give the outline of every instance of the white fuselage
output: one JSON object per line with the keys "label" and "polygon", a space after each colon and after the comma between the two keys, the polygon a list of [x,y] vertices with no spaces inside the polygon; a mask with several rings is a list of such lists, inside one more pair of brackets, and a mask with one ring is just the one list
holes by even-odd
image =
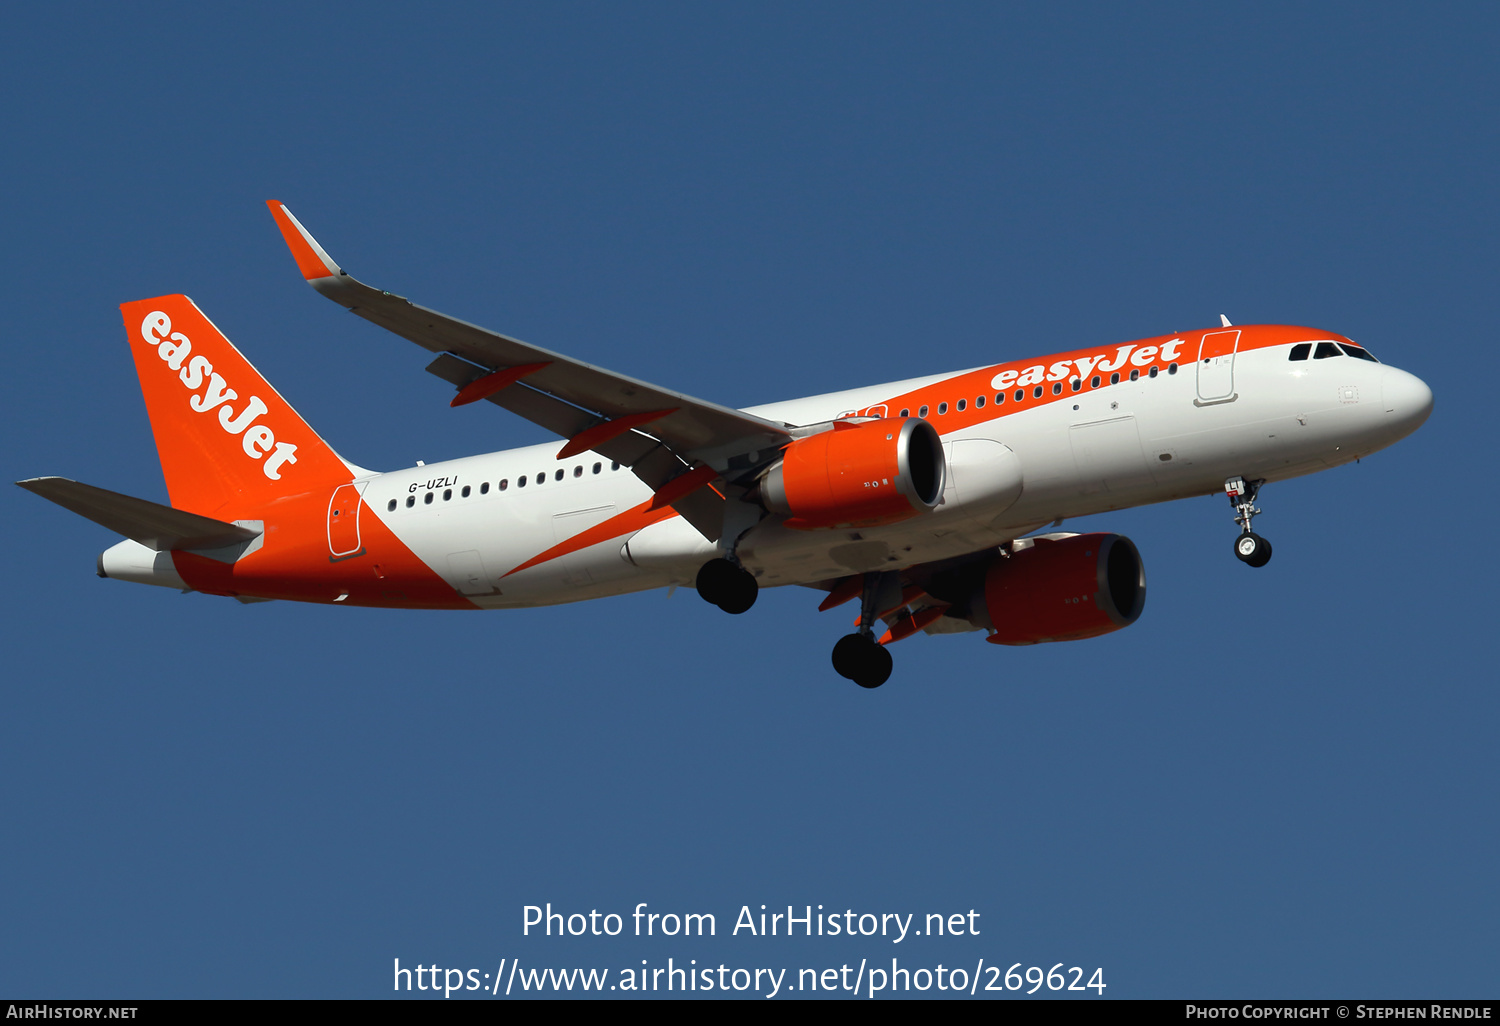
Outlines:
{"label": "white fuselage", "polygon": [[[1210,380],[1215,368],[1186,360],[1178,371],[1077,391],[1035,406],[989,406],[995,417],[957,427],[956,403],[977,399],[956,390],[970,371],[878,385],[751,408],[748,412],[794,425],[826,422],[902,395],[955,382],[948,415],[933,402],[927,417],[941,435],[949,462],[943,503],[935,512],[879,528],[795,530],[768,516],[739,537],[736,553],[763,586],[814,583],[874,569],[896,569],[991,548],[1056,520],[1215,492],[1232,476],[1275,481],[1341,465],[1389,445],[1418,427],[1431,407],[1431,393],[1419,379],[1394,367],[1347,357],[1290,362],[1288,346],[1272,346],[1232,356],[1227,378]],[[718,549],[677,516],[572,549],[513,573],[515,568],[650,499],[652,492],[631,473],[592,453],[558,461],[561,442],[508,450],[362,478],[364,503],[413,553],[481,608],[548,605],[687,582]]]}

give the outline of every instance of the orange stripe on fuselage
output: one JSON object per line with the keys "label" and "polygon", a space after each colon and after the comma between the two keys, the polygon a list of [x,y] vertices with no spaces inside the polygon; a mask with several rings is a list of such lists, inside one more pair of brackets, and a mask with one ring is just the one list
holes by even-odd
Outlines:
{"label": "orange stripe on fuselage", "polygon": [[[966,373],[892,397],[855,413],[898,417],[902,409],[917,417],[922,406],[928,406],[927,420],[943,435],[1089,392],[1110,387],[1110,373],[1120,373],[1120,384],[1128,384],[1133,369],[1145,380],[1154,366],[1161,375],[1175,362],[1181,374],[1193,371],[1203,335],[1223,332],[1222,327],[1155,337],[1103,347],[1092,347],[1048,356],[1006,362]],[[1240,331],[1238,353],[1316,339],[1344,340],[1342,335],[1305,327],[1278,325],[1247,325],[1230,329]],[[1160,353],[1176,340],[1174,357],[1164,360]],[[1133,359],[1148,348],[1155,350],[1147,360],[1137,364]],[[994,382],[1005,372],[1015,372],[1002,388]],[[1072,378],[1082,378],[1078,393],[1071,389]],[[1067,372],[1059,378],[1052,371],[1066,364]],[[994,396],[1003,391],[1005,401],[996,405]],[[1015,401],[1016,389],[1024,389],[1024,399]],[[1102,379],[1096,390],[1091,381],[1096,374]],[[1080,360],[1084,361],[1089,373],[1080,374]],[[985,406],[976,408],[975,400],[982,395]],[[1034,395],[1038,383],[1044,389],[1041,397]],[[942,403],[948,403],[946,414],[937,412]],[[959,411],[956,404],[963,399],[966,409]],[[1035,381],[1035,370],[1041,370],[1041,382]],[[1061,384],[1061,393],[1053,394],[1055,384]]]}
{"label": "orange stripe on fuselage", "polygon": [[651,524],[679,515],[669,506],[651,510],[652,499],[641,504],[583,531],[529,559],[506,573],[505,577],[568,554],[641,529]]}
{"label": "orange stripe on fuselage", "polygon": [[347,558],[333,559],[329,547],[327,521],[328,493],[307,493],[274,502],[263,508],[239,510],[233,515],[265,521],[265,535],[262,547],[231,564],[187,552],[173,552],[173,562],[182,579],[195,590],[212,594],[394,608],[468,609],[478,608],[456,591],[393,534],[368,505],[361,504],[358,525],[362,549]]}

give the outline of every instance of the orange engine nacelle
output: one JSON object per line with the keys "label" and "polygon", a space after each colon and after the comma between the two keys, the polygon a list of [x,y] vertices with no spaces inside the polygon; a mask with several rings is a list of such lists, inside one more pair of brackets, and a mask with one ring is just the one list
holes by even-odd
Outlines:
{"label": "orange engine nacelle", "polygon": [[942,496],[945,464],[939,435],[929,422],[916,418],[875,420],[861,423],[835,422],[833,429],[793,441],[761,482],[761,495],[768,509],[792,515],[786,526],[797,528],[867,526],[893,523],[934,509]]}
{"label": "orange engine nacelle", "polygon": [[986,640],[996,644],[1019,645],[1086,639],[1111,632],[1133,624],[1143,610],[1146,588],[1143,566],[1137,548],[1126,538],[1109,532],[1019,539],[1009,558],[997,558],[986,571],[980,593],[970,604],[974,623],[995,630]]}

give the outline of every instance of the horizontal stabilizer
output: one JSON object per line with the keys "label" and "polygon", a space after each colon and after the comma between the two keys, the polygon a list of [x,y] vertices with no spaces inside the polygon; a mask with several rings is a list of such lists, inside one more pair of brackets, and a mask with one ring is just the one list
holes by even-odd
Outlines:
{"label": "horizontal stabilizer", "polygon": [[201,550],[220,548],[253,540],[260,532],[218,520],[59,477],[43,477],[15,482],[21,487],[156,551]]}

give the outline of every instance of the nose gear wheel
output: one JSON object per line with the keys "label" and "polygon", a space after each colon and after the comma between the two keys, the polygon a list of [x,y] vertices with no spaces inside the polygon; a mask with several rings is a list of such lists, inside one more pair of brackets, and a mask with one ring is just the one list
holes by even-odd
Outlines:
{"label": "nose gear wheel", "polygon": [[1240,560],[1253,567],[1263,566],[1270,560],[1272,552],[1271,544],[1263,538],[1251,531],[1240,535],[1235,542],[1235,554]]}

